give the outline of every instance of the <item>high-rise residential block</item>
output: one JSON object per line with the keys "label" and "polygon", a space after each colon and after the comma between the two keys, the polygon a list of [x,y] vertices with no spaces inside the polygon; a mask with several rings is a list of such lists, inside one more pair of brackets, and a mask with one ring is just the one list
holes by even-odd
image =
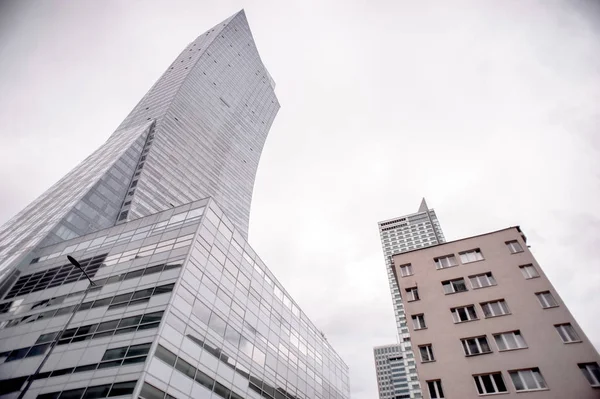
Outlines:
{"label": "high-rise residential block", "polygon": [[[434,210],[428,208],[426,201],[423,199],[417,212],[387,220],[378,223],[380,236],[384,255],[389,285],[392,297],[394,312],[400,343],[386,346],[390,348],[401,347],[401,360],[394,360],[404,362],[405,372],[401,378],[392,379],[391,374],[376,368],[380,399],[401,399],[421,396],[420,386],[417,380],[414,358],[410,345],[406,343],[410,340],[404,308],[404,302],[408,298],[412,298],[413,293],[400,291],[394,273],[392,255],[445,242],[444,236]],[[399,270],[404,276],[412,273],[411,267],[405,267]],[[382,386],[394,388],[382,390]],[[376,355],[378,348],[374,348],[374,352]]]}
{"label": "high-rise residential block", "polygon": [[[426,396],[433,399],[448,398],[477,398],[484,395],[504,394],[510,397],[547,398],[598,398],[600,394],[600,356],[569,311],[526,245],[526,239],[519,226],[394,255],[393,262],[398,286],[402,292],[412,292],[410,299],[405,301],[404,309],[409,320],[410,343],[415,353],[419,380]],[[404,274],[400,271],[409,266],[412,273]]]}
{"label": "high-rise residential block", "polygon": [[[238,13],[191,42],[104,145],[0,229],[0,268],[5,275],[0,283],[0,398],[96,398],[113,397],[153,399],[263,398],[274,399],[349,398],[348,368],[247,242],[247,229],[253,183],[260,153],[279,104],[274,93],[274,85],[259,57],[243,11]],[[67,259],[67,255],[80,262],[82,269]]]}
{"label": "high-rise residential block", "polygon": [[374,355],[378,389],[380,398],[395,398],[400,395],[408,395],[408,388],[406,376],[406,371],[402,349],[399,344],[394,344],[390,345],[378,346],[373,349]]}

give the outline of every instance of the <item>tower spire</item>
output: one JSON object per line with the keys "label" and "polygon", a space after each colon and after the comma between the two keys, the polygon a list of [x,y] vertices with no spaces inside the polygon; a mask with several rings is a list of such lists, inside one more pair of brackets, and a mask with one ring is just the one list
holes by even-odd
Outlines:
{"label": "tower spire", "polygon": [[419,212],[424,212],[428,211],[428,207],[425,199],[423,196],[418,212],[421,213]]}

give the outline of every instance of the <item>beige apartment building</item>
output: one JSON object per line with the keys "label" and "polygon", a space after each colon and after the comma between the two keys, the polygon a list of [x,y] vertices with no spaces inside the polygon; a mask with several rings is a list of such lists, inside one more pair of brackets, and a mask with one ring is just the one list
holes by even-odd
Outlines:
{"label": "beige apartment building", "polygon": [[403,297],[418,374],[424,397],[454,399],[477,398],[481,396],[498,394],[525,399],[550,398],[600,398],[600,356],[565,305],[527,247],[525,237],[518,226],[506,229],[394,255],[394,272]]}

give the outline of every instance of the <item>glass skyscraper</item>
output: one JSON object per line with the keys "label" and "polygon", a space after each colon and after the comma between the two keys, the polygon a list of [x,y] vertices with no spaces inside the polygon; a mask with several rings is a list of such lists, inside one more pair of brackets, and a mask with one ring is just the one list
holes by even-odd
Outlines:
{"label": "glass skyscraper", "polygon": [[[417,377],[416,366],[404,309],[403,297],[411,293],[401,293],[398,286],[393,265],[393,255],[396,254],[443,243],[445,239],[434,209],[429,209],[424,197],[418,210],[414,213],[379,222],[378,227],[384,255],[388,280],[392,298],[399,340],[399,344],[392,344],[382,347],[374,348],[374,352],[380,399],[393,399],[416,398],[423,397]],[[404,370],[396,370],[394,378],[386,370],[387,360],[380,357],[391,355],[396,365],[399,361],[397,351],[398,346],[400,348],[402,360],[404,364]],[[408,265],[402,272],[411,273]]]}
{"label": "glass skyscraper", "polygon": [[[279,105],[271,78],[260,59],[243,10],[219,24],[189,44],[113,134],[105,144],[0,229],[0,398],[100,398],[104,397],[181,398],[349,398],[348,368],[323,336],[292,299],[246,241],[253,184],[260,154]],[[67,261],[67,254],[79,260],[92,285],[82,271]]]}

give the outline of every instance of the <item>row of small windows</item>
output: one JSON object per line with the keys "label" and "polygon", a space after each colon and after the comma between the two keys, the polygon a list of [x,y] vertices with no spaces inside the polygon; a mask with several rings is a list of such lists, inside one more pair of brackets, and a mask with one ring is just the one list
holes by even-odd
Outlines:
{"label": "row of small windows", "polygon": [[[56,369],[52,371],[42,372],[35,375],[34,380],[38,380],[84,372],[123,366],[145,362],[151,343],[147,343],[137,345],[120,347],[107,350],[99,363],[88,364],[75,367]],[[33,376],[29,375],[5,380],[0,380],[0,395],[2,395],[21,390],[23,384]],[[91,397],[86,394],[85,398]]]}
{"label": "row of small windows", "polygon": [[[548,388],[539,368],[535,367],[533,368],[508,371],[510,379],[516,392],[547,390]],[[481,395],[505,393],[509,392],[506,384],[504,380],[502,371],[482,374],[473,375],[473,380],[478,394]],[[579,363],[578,366],[592,387],[600,387],[600,367],[595,361],[591,363]],[[427,382],[430,398],[435,399],[443,399],[445,398],[441,380],[432,380]]]}
{"label": "row of small windows", "polygon": [[128,293],[115,295],[105,298],[85,302],[80,305],[73,305],[36,314],[10,320],[0,322],[0,329],[12,327],[25,323],[31,323],[42,319],[46,319],[71,313],[99,307],[108,306],[108,310],[126,306],[135,305],[148,302],[152,296],[158,295],[171,292],[174,286],[174,283],[155,287],[134,291]]}
{"label": "row of small windows", "polygon": [[135,388],[137,381],[129,381],[125,382],[100,385],[83,388],[69,390],[54,392],[38,395],[36,399],[78,399],[83,398],[87,399],[123,396],[132,394]]}

